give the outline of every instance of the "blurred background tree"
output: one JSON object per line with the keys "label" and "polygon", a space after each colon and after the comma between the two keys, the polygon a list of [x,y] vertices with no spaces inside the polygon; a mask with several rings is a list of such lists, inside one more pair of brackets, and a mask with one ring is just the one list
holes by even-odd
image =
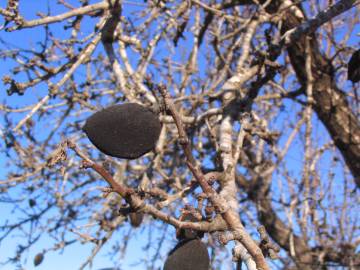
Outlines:
{"label": "blurred background tree", "polygon": [[[256,269],[356,269],[360,264],[359,205],[358,188],[360,184],[360,137],[358,84],[347,82],[347,62],[359,46],[359,1],[339,1],[247,0],[129,1],[107,0],[102,1],[78,0],[38,1],[34,14],[27,9],[28,4],[17,0],[9,0],[0,7],[2,19],[1,42],[3,101],[1,105],[1,151],[4,162],[3,177],[0,181],[0,203],[11,209],[12,216],[2,216],[0,223],[0,241],[16,236],[13,241],[19,241],[12,258],[1,258],[3,263],[14,264],[21,268],[29,249],[42,250],[34,257],[34,264],[41,264],[47,253],[65,249],[79,242],[93,246],[92,253],[73,269],[88,267],[101,250],[110,248],[116,268],[134,254],[126,253],[129,241],[140,235],[144,250],[151,251],[151,256],[138,256],[136,269],[157,269],[162,267],[169,249],[175,240],[175,227],[185,227],[207,232],[204,240],[209,247],[212,269],[234,269],[236,260],[239,268]],[[81,129],[87,118],[104,107],[125,102],[135,102],[151,108],[160,108],[161,133],[155,149],[138,159],[130,160],[112,158],[103,154],[93,147]],[[182,213],[197,215],[197,220],[183,222]],[[41,238],[51,239],[44,247]],[[120,260],[118,254],[128,254]]]}

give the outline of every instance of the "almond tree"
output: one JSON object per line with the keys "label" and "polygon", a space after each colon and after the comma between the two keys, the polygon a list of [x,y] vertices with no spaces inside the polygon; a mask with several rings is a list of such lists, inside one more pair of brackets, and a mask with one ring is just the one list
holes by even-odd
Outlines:
{"label": "almond tree", "polygon": [[[156,248],[153,258],[139,258],[142,269],[155,269],[164,263],[167,251],[161,249],[163,243],[175,239],[168,226],[205,232],[205,241],[210,249],[212,269],[224,269],[229,259],[249,269],[333,269],[340,266],[355,269],[360,265],[358,207],[357,191],[360,185],[360,135],[358,85],[347,81],[347,64],[358,43],[360,1],[229,0],[145,1],[98,0],[52,1],[46,13],[29,14],[19,0],[8,0],[0,9],[3,22],[1,33],[1,57],[8,65],[8,72],[1,77],[8,93],[1,107],[1,150],[6,158],[7,174],[0,182],[1,202],[11,202],[17,216],[3,218],[0,224],[0,242],[16,233],[29,240],[19,245],[14,257],[5,262],[21,265],[26,251],[31,248],[42,250],[35,258],[36,265],[42,262],[46,253],[66,248],[78,241],[95,246],[80,268],[85,268],[112,238],[118,240],[114,253],[125,253],[128,242],[138,231],[128,229],[128,224],[134,227],[150,227],[160,236],[143,243],[147,249]],[[113,158],[102,153],[91,144],[82,129],[87,119],[96,112],[112,104],[138,103],[154,112],[162,123],[155,149],[134,160]],[[24,40],[36,31],[36,43],[13,43],[11,38],[21,34]],[[44,234],[55,239],[56,245],[39,246],[38,241]],[[232,255],[224,249],[231,242],[235,242]],[[108,143],[115,146],[123,142],[120,138]],[[182,218],[189,214],[196,218],[191,221]]]}

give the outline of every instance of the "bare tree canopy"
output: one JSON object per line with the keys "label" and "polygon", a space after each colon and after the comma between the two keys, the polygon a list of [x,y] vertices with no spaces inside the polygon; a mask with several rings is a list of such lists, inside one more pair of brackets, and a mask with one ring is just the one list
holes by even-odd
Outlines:
{"label": "bare tree canopy", "polygon": [[[79,242],[92,246],[92,253],[73,269],[86,269],[102,249],[108,248],[110,240],[115,241],[111,255],[123,254],[126,262],[128,243],[149,227],[150,236],[142,237],[143,248],[153,255],[138,258],[138,269],[162,269],[170,250],[164,248],[164,243],[175,246],[175,235],[191,235],[189,242],[177,244],[185,258],[206,268],[208,263],[204,243],[209,251],[211,269],[302,269],[358,269],[360,262],[359,246],[360,240],[359,218],[360,156],[359,85],[357,75],[359,71],[360,1],[232,0],[140,1],[102,0],[74,0],[38,1],[45,4],[29,10],[30,1],[8,0],[0,5],[1,28],[0,44],[3,66],[0,112],[1,157],[6,167],[0,179],[0,204],[11,209],[13,215],[0,219],[0,245],[9,238],[21,239],[12,258],[1,258],[1,263],[16,264],[21,270],[29,250],[40,250],[32,260],[35,267],[47,260],[47,254],[66,249]],[[183,260],[175,251],[168,256],[167,267]],[[201,247],[202,261],[198,260],[189,246]],[[46,247],[41,240],[45,238],[53,239]],[[115,267],[121,267],[122,260],[114,260]]]}

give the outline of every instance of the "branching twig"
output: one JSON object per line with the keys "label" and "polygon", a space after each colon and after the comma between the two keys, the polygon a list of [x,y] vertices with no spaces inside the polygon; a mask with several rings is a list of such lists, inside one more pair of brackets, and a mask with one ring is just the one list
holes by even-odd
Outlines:
{"label": "branching twig", "polygon": [[164,100],[166,106],[170,111],[173,117],[179,132],[179,140],[184,150],[187,161],[186,163],[192,173],[205,193],[213,204],[217,213],[221,214],[221,215],[228,225],[231,230],[239,234],[239,240],[249,252],[256,263],[259,269],[269,269],[261,250],[247,233],[241,223],[236,212],[228,206],[226,201],[208,184],[204,175],[199,168],[196,167],[196,162],[192,154],[191,147],[182,122],[178,112],[175,107],[165,86],[159,86],[159,90]]}
{"label": "branching twig", "polygon": [[300,25],[293,29],[288,30],[283,36],[282,38],[287,46],[299,39],[303,35],[312,33],[319,27],[342,13],[355,6],[360,4],[360,0],[342,0],[331,6],[323,11],[319,12],[315,18],[308,20],[304,22]]}

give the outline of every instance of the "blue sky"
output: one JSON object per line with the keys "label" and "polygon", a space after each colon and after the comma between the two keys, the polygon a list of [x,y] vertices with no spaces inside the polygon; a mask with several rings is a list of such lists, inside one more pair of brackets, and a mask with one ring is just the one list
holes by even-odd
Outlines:
{"label": "blue sky", "polygon": [[[92,244],[84,245],[77,243],[65,249],[64,253],[54,252],[48,252],[45,256],[44,262],[36,268],[40,270],[77,269],[89,255],[93,246]],[[134,239],[130,241],[126,259],[122,259],[124,262],[124,270],[129,269],[140,269],[133,265],[139,257],[150,257],[142,249],[147,242],[142,239],[148,239],[149,235],[154,238],[161,237],[156,229],[145,226],[137,230]],[[7,33],[0,30],[0,38],[17,46],[37,46],[37,42],[43,35],[43,28],[36,28],[34,29],[28,29],[17,32]],[[0,98],[1,102],[6,99],[7,103],[13,106],[19,105],[30,104],[43,95],[47,90],[45,85],[31,89],[25,93],[25,95],[20,97],[16,95],[9,97],[6,94],[5,87],[1,80],[0,85]],[[60,13],[67,10],[58,5],[54,5],[55,1],[37,0],[35,6],[33,1],[21,1],[20,5],[22,14],[28,19],[32,19],[36,18],[35,14],[40,11],[46,14],[48,2],[53,4],[52,13]],[[14,255],[14,251],[20,240],[15,234],[2,242],[0,246],[0,262],[6,258]],[[33,259],[36,254],[41,251],[42,247],[48,247],[51,239],[45,237],[37,244],[35,248],[31,248],[27,255],[23,265],[27,269],[34,269],[33,264]],[[110,242],[104,250],[95,258],[92,269],[97,269],[109,267],[113,265],[110,258],[106,256],[110,249],[113,243]],[[287,155],[289,155],[288,167],[296,172],[302,159],[297,151],[302,146],[295,146],[293,151]],[[12,207],[4,203],[0,203],[0,214],[1,212],[0,224],[8,218],[17,218],[15,214],[11,212]],[[0,179],[4,179],[8,168],[6,161],[6,157],[0,152]],[[1,77],[9,72],[12,63],[7,61],[0,64],[0,75]],[[327,136],[322,126],[315,127],[318,136]],[[16,269],[14,265],[9,265],[0,266],[0,270],[9,270]],[[174,239],[174,230],[170,225],[168,231],[170,236],[167,239]],[[52,26],[53,31],[63,31],[61,26],[54,24]],[[170,249],[171,246],[165,245],[161,247],[163,253]],[[349,41],[353,45],[358,44],[358,40],[354,37]],[[325,159],[321,166],[325,167],[329,165]],[[71,3],[77,4],[77,1],[68,1]],[[76,73],[81,75],[81,69]],[[115,238],[120,237],[120,234],[113,237]],[[293,110],[293,107],[286,109]],[[284,119],[277,119],[280,122]],[[132,11],[129,8],[127,12]],[[353,32],[359,32],[359,29]],[[89,28],[89,32],[93,30]]]}
{"label": "blue sky", "polygon": [[[77,243],[68,247],[62,252],[47,252],[43,261],[36,269],[40,270],[49,270],[78,269],[80,266],[90,254],[94,245],[90,244],[84,245]],[[142,250],[147,241],[141,241],[142,238],[147,238],[150,233],[154,237],[158,237],[155,230],[150,230],[149,226],[145,226],[134,231],[135,237],[129,242],[126,259],[122,258],[112,258],[115,260],[122,260],[124,263],[122,269],[140,269],[135,266],[139,258],[149,256]],[[44,31],[42,27],[33,29],[26,29],[9,33],[0,30],[0,38],[11,44],[16,48],[18,46],[23,48],[36,46],[39,39],[41,40],[44,34]],[[32,103],[42,96],[47,90],[45,85],[31,89],[22,96],[13,95],[9,97],[6,94],[6,89],[1,80],[0,85],[0,99],[2,103],[6,99],[6,103],[14,107]],[[60,5],[54,5],[55,1],[37,0],[35,5],[33,1],[20,1],[20,8],[21,14],[27,19],[33,19],[38,18],[34,15],[39,12],[46,14],[48,3],[52,5],[51,12],[58,14],[67,10]],[[6,260],[6,258],[14,256],[16,247],[23,240],[15,235],[8,237],[0,244],[0,262]],[[23,264],[24,269],[35,269],[33,265],[33,259],[37,253],[42,252],[42,247],[48,248],[53,241],[47,237],[42,237],[40,241],[32,248],[26,254]],[[101,251],[95,258],[93,262],[92,269],[99,269],[111,267],[114,265],[108,254],[115,239],[121,235],[115,235],[113,240],[108,243],[106,248]],[[17,214],[11,212],[12,206],[5,203],[0,203],[0,225],[6,220],[18,218]],[[5,178],[8,167],[6,163],[6,158],[4,154],[0,152],[0,180]],[[10,61],[2,61],[0,68],[0,76],[7,74],[13,65]],[[10,270],[17,269],[14,265],[10,264],[4,265],[0,265],[0,270]],[[61,24],[53,24],[51,27],[53,31],[62,32],[63,30]],[[168,245],[164,245],[161,250],[169,249]],[[76,5],[78,5],[78,1],[67,1]],[[89,32],[94,29],[88,28]],[[87,35],[85,27],[84,34]],[[89,26],[93,28],[93,23]],[[4,7],[3,2],[0,6]],[[172,232],[171,235],[176,235]],[[174,229],[169,228],[170,231]]]}

